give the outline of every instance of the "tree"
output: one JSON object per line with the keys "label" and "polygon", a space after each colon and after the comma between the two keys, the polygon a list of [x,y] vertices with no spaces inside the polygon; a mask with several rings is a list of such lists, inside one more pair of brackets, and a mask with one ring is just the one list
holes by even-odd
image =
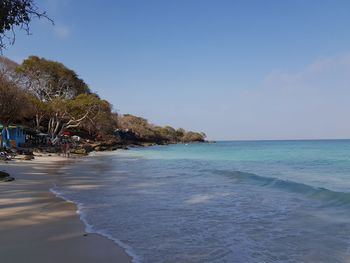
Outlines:
{"label": "tree", "polygon": [[25,94],[23,90],[16,86],[15,83],[8,80],[2,75],[0,75],[0,122],[6,127],[10,124],[20,120],[27,116],[31,113],[30,103],[29,103]]}
{"label": "tree", "polygon": [[[1,0],[0,3],[0,53],[6,46],[3,40],[7,39],[10,44],[14,44],[15,38],[14,27],[18,26],[20,29],[24,30],[28,34],[30,34],[30,30],[29,25],[33,18],[46,18],[53,23],[53,21],[47,16],[46,12],[42,12],[35,4],[33,0]],[[10,36],[5,33],[10,32]]]}
{"label": "tree", "polygon": [[97,105],[95,112],[97,112],[93,115],[89,115],[83,122],[81,126],[83,128],[87,130],[90,135],[98,136],[98,135],[103,137],[104,136],[109,134],[113,134],[113,133],[117,127],[117,123],[118,117],[117,113],[113,113],[112,110],[112,106],[109,102],[105,100],[101,100]]}
{"label": "tree", "polygon": [[148,140],[153,140],[157,137],[157,133],[155,128],[150,124],[148,122],[146,119],[129,114],[125,114],[121,116],[120,116],[118,122],[119,120],[119,124],[120,128],[125,129],[131,130],[133,132],[140,138],[143,140],[150,141]]}
{"label": "tree", "polygon": [[150,124],[146,119],[128,114],[124,114],[118,118],[118,127],[124,129],[130,130],[136,134],[138,138],[142,141],[153,142],[162,144],[163,143],[191,142],[203,142],[206,136],[204,133],[192,132],[190,131],[188,132],[181,128],[176,130],[170,126],[161,127]]}
{"label": "tree", "polygon": [[31,94],[27,94],[27,98],[32,108],[34,117],[35,117],[35,126],[37,131],[40,131],[41,129],[41,124],[45,117],[48,117],[48,114],[50,110],[48,104],[43,102],[36,97]]}
{"label": "tree", "polygon": [[182,138],[182,141],[185,142],[204,142],[206,135],[203,133],[188,131],[190,132],[186,132]]}
{"label": "tree", "polygon": [[59,135],[64,131],[68,129],[80,127],[86,119],[92,118],[98,114],[99,110],[103,105],[104,101],[100,100],[98,96],[94,94],[79,94],[76,98],[68,100],[58,97],[53,100],[48,104],[49,108],[49,120],[47,129],[50,136],[54,138]]}
{"label": "tree", "polygon": [[178,128],[176,131],[176,133],[177,137],[181,139],[181,137],[183,137],[185,135],[186,131],[182,128]]}
{"label": "tree", "polygon": [[14,82],[18,83],[17,82],[19,78],[18,73],[17,75],[16,69],[18,66],[18,64],[10,59],[3,56],[0,56],[0,74],[8,80]]}
{"label": "tree", "polygon": [[171,142],[174,143],[178,141],[178,140],[177,136],[176,131],[173,127],[169,126],[164,126],[166,127],[156,127],[156,130],[160,138],[160,140],[167,142]]}
{"label": "tree", "polygon": [[72,70],[68,68],[61,63],[34,56],[30,56],[15,70],[20,76],[20,84],[32,94],[30,100],[35,111],[37,129],[40,129],[40,122],[45,119],[47,124],[47,131],[53,139],[65,130],[79,127],[90,118],[93,119],[99,116],[100,110],[104,106],[111,110],[96,94],[91,93],[86,83]]}
{"label": "tree", "polygon": [[29,56],[17,69],[17,71],[21,76],[22,85],[32,92],[38,99],[44,102],[50,102],[57,98],[68,99],[72,99],[81,94],[86,93],[90,93],[90,90],[85,82],[81,79],[78,76],[74,71],[68,68],[61,63],[34,56]]}

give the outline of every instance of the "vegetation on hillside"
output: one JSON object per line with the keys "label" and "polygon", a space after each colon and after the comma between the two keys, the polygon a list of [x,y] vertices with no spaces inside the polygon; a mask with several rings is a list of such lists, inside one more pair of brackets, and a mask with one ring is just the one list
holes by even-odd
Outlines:
{"label": "vegetation on hillside", "polygon": [[177,130],[172,127],[168,126],[162,127],[151,124],[145,119],[143,118],[128,114],[118,116],[118,127],[119,127],[125,130],[131,130],[138,137],[140,141],[146,142],[167,143],[175,143],[198,142],[203,142],[206,137],[204,133],[192,132],[188,132],[181,128],[177,129]]}
{"label": "vegetation on hillside", "polygon": [[66,131],[70,131],[84,135],[94,140],[101,140],[125,133],[132,134],[129,138],[133,138],[130,143],[154,143],[159,144],[187,142],[200,142],[205,140],[205,133],[188,132],[183,129],[175,129],[169,126],[161,127],[149,123],[146,119],[128,114],[120,115],[113,111],[112,105],[107,101],[100,98],[96,93],[92,92],[86,83],[80,78],[78,74],[61,63],[34,56],[30,56],[19,65],[5,57],[0,57],[0,121],[5,127],[11,124],[23,124],[39,132],[47,133],[52,140],[61,135]]}

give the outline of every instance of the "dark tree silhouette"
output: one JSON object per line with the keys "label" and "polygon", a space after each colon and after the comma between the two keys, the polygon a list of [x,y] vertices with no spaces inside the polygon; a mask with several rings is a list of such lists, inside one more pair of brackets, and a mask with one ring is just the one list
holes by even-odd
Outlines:
{"label": "dark tree silhouette", "polygon": [[6,41],[12,45],[15,41],[15,32],[13,28],[18,27],[23,30],[28,34],[30,34],[30,29],[29,25],[33,18],[43,18],[48,19],[53,24],[53,20],[49,18],[45,12],[40,11],[38,7],[35,4],[33,0],[0,0],[0,53],[6,46]]}

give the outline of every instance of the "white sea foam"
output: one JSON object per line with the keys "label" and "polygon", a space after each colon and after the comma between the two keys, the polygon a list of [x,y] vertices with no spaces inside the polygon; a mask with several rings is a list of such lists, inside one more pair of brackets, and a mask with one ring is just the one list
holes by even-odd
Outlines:
{"label": "white sea foam", "polygon": [[85,232],[88,233],[93,233],[98,234],[112,241],[122,248],[123,248],[126,253],[132,258],[132,262],[135,263],[141,263],[140,257],[135,253],[131,247],[121,241],[105,231],[101,231],[97,229],[91,224],[88,221],[85,214],[83,212],[84,204],[77,202],[73,201],[68,198],[61,192],[57,190],[57,186],[53,187],[55,188],[50,188],[50,191],[56,196],[66,201],[66,202],[73,203],[75,204],[77,208],[76,212],[79,216],[80,220],[84,223],[85,227]]}

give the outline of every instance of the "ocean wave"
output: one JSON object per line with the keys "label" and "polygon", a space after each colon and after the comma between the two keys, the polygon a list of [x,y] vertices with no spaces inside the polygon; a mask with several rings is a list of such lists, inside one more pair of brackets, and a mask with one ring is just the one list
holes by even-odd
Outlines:
{"label": "ocean wave", "polygon": [[126,253],[132,258],[132,262],[135,263],[141,263],[140,259],[133,250],[132,248],[123,242],[109,234],[108,232],[101,230],[96,229],[93,225],[89,223],[86,216],[83,212],[84,205],[82,203],[74,201],[65,196],[64,194],[57,189],[57,186],[55,186],[49,189],[55,196],[56,196],[66,201],[67,202],[73,203],[77,206],[77,210],[76,212],[79,216],[80,220],[84,223],[85,227],[85,232],[93,234],[92,233],[100,235],[112,241],[120,247],[123,248]]}
{"label": "ocean wave", "polygon": [[264,187],[275,188],[290,192],[302,194],[310,198],[316,199],[325,202],[324,205],[337,206],[345,206],[350,208],[350,192],[342,192],[320,187],[317,187],[306,184],[278,178],[263,176],[252,173],[245,172],[239,171],[217,170],[210,171],[215,174],[219,174],[233,178],[239,182],[244,183],[250,183]]}

